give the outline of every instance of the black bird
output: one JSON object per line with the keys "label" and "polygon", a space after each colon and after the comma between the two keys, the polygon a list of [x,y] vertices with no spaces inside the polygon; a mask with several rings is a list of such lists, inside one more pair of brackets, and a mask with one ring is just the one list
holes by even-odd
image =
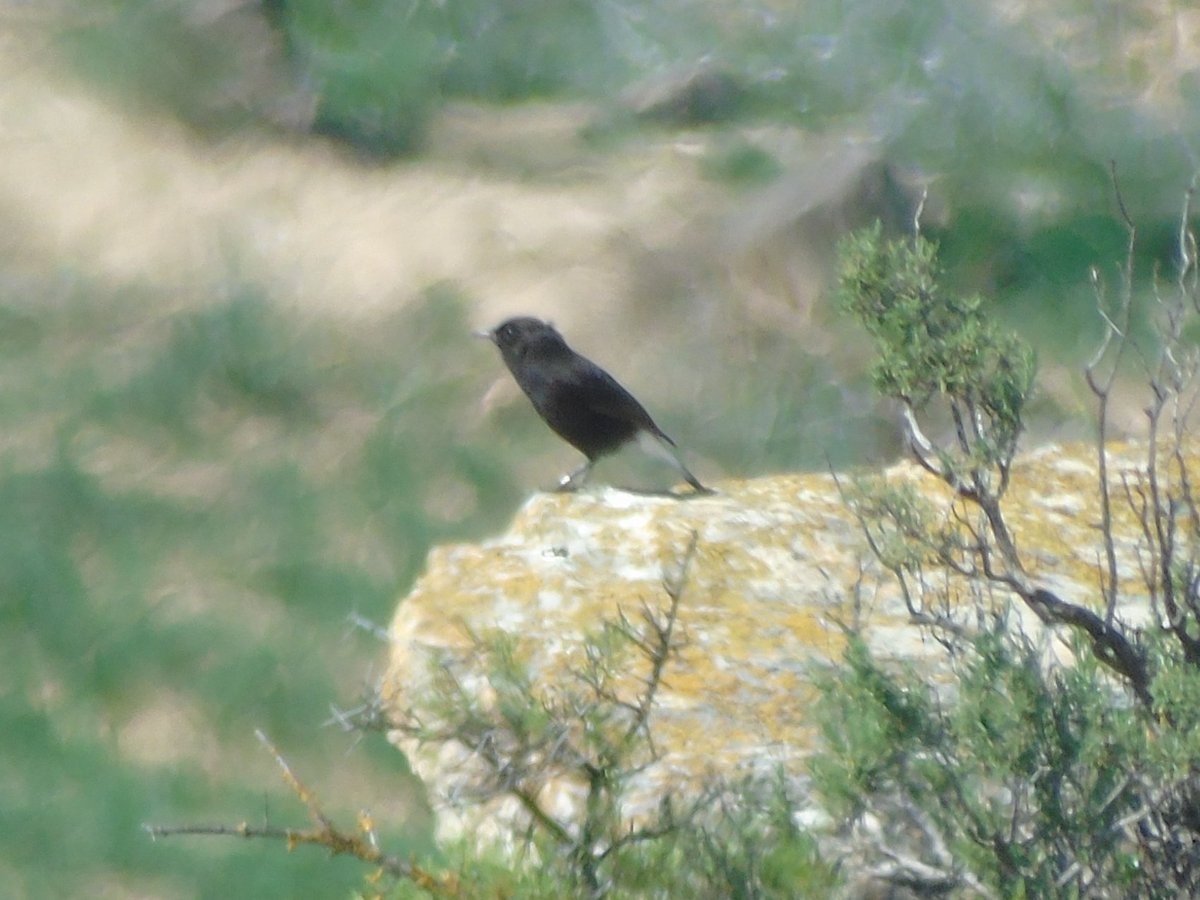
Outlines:
{"label": "black bird", "polygon": [[507,320],[491,331],[477,333],[495,343],[512,375],[549,427],[588,458],[586,464],[560,480],[560,490],[572,490],[583,484],[596,461],[636,439],[647,450],[671,462],[694,490],[707,495],[714,492],[700,483],[676,455],[675,443],[661,430],[641,404],[607,372],[570,348],[554,326],[532,317],[518,317]]}

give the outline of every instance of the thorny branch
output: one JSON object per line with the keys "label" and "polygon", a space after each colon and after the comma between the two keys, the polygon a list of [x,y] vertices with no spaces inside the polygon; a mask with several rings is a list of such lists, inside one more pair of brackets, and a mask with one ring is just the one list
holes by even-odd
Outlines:
{"label": "thorny branch", "polygon": [[[1171,296],[1164,296],[1156,275],[1153,288],[1158,344],[1153,354],[1141,350],[1131,335],[1129,326],[1134,287],[1133,273],[1136,229],[1124,203],[1114,165],[1111,175],[1116,200],[1128,236],[1119,297],[1112,313],[1108,312],[1099,276],[1093,273],[1093,286],[1106,332],[1087,370],[1088,386],[1097,400],[1099,480],[1105,563],[1101,578],[1106,608],[1106,622],[1111,626],[1119,590],[1112,523],[1107,452],[1107,423],[1113,388],[1124,351],[1134,352],[1147,378],[1151,399],[1144,410],[1148,428],[1144,469],[1122,476],[1123,496],[1143,535],[1137,559],[1152,611],[1161,628],[1171,634],[1191,665],[1200,664],[1200,640],[1195,633],[1200,613],[1200,583],[1196,579],[1197,563],[1194,545],[1200,526],[1185,447],[1190,418],[1197,401],[1196,381],[1200,361],[1183,336],[1189,320],[1200,308],[1200,293],[1197,289],[1196,244],[1190,225],[1196,180],[1186,190],[1179,219],[1175,286]],[[1107,376],[1097,375],[1101,364],[1107,365]]]}
{"label": "thorny branch", "polygon": [[366,811],[359,813],[357,834],[343,831],[325,814],[312,790],[299,779],[287,761],[263,731],[257,729],[255,735],[281,769],[283,780],[305,806],[314,827],[307,829],[278,827],[265,822],[260,826],[253,826],[244,821],[236,825],[143,825],[144,830],[154,839],[186,835],[231,836],[245,838],[261,838],[284,841],[289,851],[299,845],[307,844],[325,847],[334,855],[349,855],[377,868],[395,878],[412,882],[435,896],[459,896],[459,886],[453,875],[436,875],[415,864],[386,854],[381,851],[372,819]]}
{"label": "thorny branch", "polygon": [[[1115,547],[1112,537],[1112,508],[1108,466],[1108,423],[1109,403],[1128,341],[1133,292],[1132,281],[1136,243],[1136,227],[1128,215],[1119,187],[1114,166],[1112,176],[1118,204],[1127,233],[1126,255],[1122,269],[1122,286],[1114,316],[1105,309],[1103,282],[1095,266],[1090,273],[1098,311],[1106,326],[1100,345],[1085,367],[1085,377],[1089,388],[1097,399],[1097,458],[1101,513],[1100,527],[1104,545],[1105,567],[1100,571],[1101,591],[1105,600],[1105,621],[1111,625],[1120,591]],[[1100,366],[1116,341],[1106,376],[1099,375]]]}
{"label": "thorny branch", "polygon": [[[505,796],[515,799],[531,823],[529,837],[538,832],[559,846],[587,890],[595,896],[604,890],[599,866],[623,846],[658,839],[674,831],[696,814],[700,801],[681,811],[665,805],[657,818],[635,825],[621,818],[620,797],[627,780],[657,758],[649,723],[669,662],[681,647],[678,621],[682,599],[697,550],[698,536],[692,533],[676,572],[663,578],[668,603],[660,609],[644,603],[636,619],[621,611],[584,645],[584,662],[566,678],[541,690],[529,676],[516,644],[502,635],[491,637],[468,630],[473,664],[483,663],[489,689],[482,691],[463,682],[456,660],[447,658],[434,668],[436,709],[403,711],[390,725],[424,744],[462,746],[482,767],[470,775],[470,797],[474,803]],[[583,781],[587,792],[578,821],[565,822],[548,808],[542,789],[553,780],[574,778]],[[622,687],[629,667],[619,663],[619,647],[629,647],[649,666],[632,697]]]}
{"label": "thorny branch", "polygon": [[[940,390],[948,412],[944,435],[918,420],[925,406],[898,393],[910,459],[953,491],[954,499],[941,510],[904,484],[864,483],[842,493],[878,563],[895,575],[910,616],[951,649],[965,633],[963,605],[950,606],[955,586],[1007,588],[1045,623],[1090,639],[1093,655],[1129,690],[1152,741],[1173,726],[1189,724],[1187,697],[1174,679],[1180,659],[1193,673],[1200,664],[1200,499],[1194,494],[1197,439],[1192,429],[1200,400],[1200,352],[1194,337],[1200,306],[1200,272],[1191,221],[1198,176],[1185,195],[1177,235],[1175,283],[1161,282],[1156,271],[1148,291],[1135,276],[1137,233],[1113,170],[1113,189],[1128,243],[1110,294],[1098,269],[1090,277],[1103,332],[1083,374],[1097,404],[1096,465],[1099,504],[1095,561],[1099,584],[1098,601],[1084,606],[1070,602],[1025,565],[1001,503],[1015,451],[1012,432],[977,414],[969,391]],[[1200,775],[1184,749],[1181,774],[1131,760],[1060,764],[1061,756],[1049,755],[1031,772],[1021,770],[995,782],[1008,808],[996,818],[976,794],[963,793],[966,777],[936,783],[931,809],[954,805],[959,834],[988,851],[1004,880],[1017,879],[1030,860],[1022,857],[1033,846],[1046,863],[1047,885],[1071,895],[1106,895],[1115,888],[1108,858],[1082,852],[1069,834],[1055,848],[1039,830],[1039,817],[1055,819],[1076,801],[1101,830],[1086,837],[1137,850],[1138,883],[1171,886],[1162,896],[1200,896],[1196,812],[1200,805]],[[916,829],[926,837],[913,859],[892,849],[893,833],[869,834],[871,849],[886,859],[871,872],[893,886],[917,877],[927,889],[951,890],[963,881],[936,882],[940,874],[962,877],[964,870],[939,852],[937,824]],[[1145,377],[1147,440],[1130,466],[1111,443],[1118,393],[1135,365]],[[879,815],[913,819],[915,790],[904,784],[902,757],[899,777],[879,779],[863,791]],[[1149,599],[1151,625],[1140,628],[1119,606],[1133,594]],[[1134,524],[1135,571],[1127,572],[1118,556],[1129,520]],[[1072,731],[1074,709],[1047,709],[1058,738]],[[1133,298],[1149,293],[1151,338],[1132,323],[1143,315]],[[921,752],[937,760],[945,742],[921,745]],[[1143,634],[1157,630],[1163,641],[1144,641]],[[1168,679],[1155,683],[1160,659]],[[933,570],[945,577],[946,585],[933,583]],[[945,773],[957,762],[938,760]]]}
{"label": "thorny branch", "polygon": [[[1103,612],[1068,601],[1029,574],[1004,514],[1002,500],[1008,486],[1020,423],[1004,423],[968,389],[946,393],[952,431],[944,443],[928,437],[918,420],[918,407],[911,398],[900,397],[903,432],[911,459],[950,488],[957,500],[952,511],[962,538],[948,541],[942,533],[930,534],[928,523],[884,510],[884,514],[855,512],[872,551],[897,577],[905,603],[914,621],[942,628],[956,627],[948,615],[931,612],[922,597],[924,584],[918,571],[924,561],[935,562],[948,571],[1007,587],[1047,625],[1068,625],[1087,634],[1096,657],[1125,681],[1143,706],[1152,706],[1151,671],[1136,632],[1117,621],[1116,609],[1121,587],[1114,537],[1114,516],[1107,445],[1110,401],[1125,352],[1139,352],[1130,335],[1136,231],[1118,186],[1114,168],[1113,181],[1118,207],[1128,235],[1118,303],[1109,309],[1097,270],[1091,276],[1106,333],[1084,373],[1099,406],[1098,461],[1103,562],[1100,572]],[[1198,354],[1180,351],[1184,314],[1190,307],[1180,299],[1163,306],[1162,350],[1149,372],[1153,401],[1147,412],[1151,428],[1146,471],[1127,496],[1136,496],[1148,557],[1143,564],[1152,603],[1191,661],[1200,663],[1200,636],[1196,636],[1196,621],[1200,616],[1200,562],[1183,558],[1181,516],[1186,516],[1190,536],[1200,534],[1200,510],[1191,494],[1187,463],[1182,450],[1187,414],[1197,401],[1196,393],[1187,393],[1200,368]],[[1179,234],[1179,298],[1190,297],[1193,312],[1198,306],[1195,242],[1188,227],[1193,186],[1185,203]],[[925,555],[885,558],[876,528],[891,528]],[[1171,430],[1167,461],[1170,474],[1160,471],[1160,444]],[[966,508],[978,513],[977,524]]]}
{"label": "thorny branch", "polygon": [[649,739],[648,720],[659,689],[662,683],[663,671],[669,657],[680,649],[675,634],[679,608],[687,578],[697,549],[698,535],[693,531],[675,577],[664,578],[663,585],[670,602],[666,610],[660,614],[646,604],[642,605],[641,616],[645,630],[639,634],[622,613],[619,627],[651,662],[651,670],[644,682],[645,688],[636,706],[634,717],[630,723],[621,743],[627,746],[640,731]]}

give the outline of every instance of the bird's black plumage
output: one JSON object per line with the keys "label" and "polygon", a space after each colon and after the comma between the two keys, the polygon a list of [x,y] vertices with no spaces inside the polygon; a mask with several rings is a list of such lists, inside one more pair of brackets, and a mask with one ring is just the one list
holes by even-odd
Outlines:
{"label": "bird's black plumage", "polygon": [[606,371],[571,349],[553,326],[535,318],[517,317],[505,321],[491,331],[480,334],[494,342],[518,384],[549,427],[587,457],[587,464],[563,479],[562,487],[569,489],[581,484],[596,461],[644,434],[658,442],[667,458],[677,467],[687,482],[698,492],[710,493],[681,462],[673,451],[675,444],[659,427],[640,403]]}

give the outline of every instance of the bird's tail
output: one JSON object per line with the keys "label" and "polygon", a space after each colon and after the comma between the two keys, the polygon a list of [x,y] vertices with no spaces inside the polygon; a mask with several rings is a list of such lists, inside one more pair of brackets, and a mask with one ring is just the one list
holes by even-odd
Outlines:
{"label": "bird's tail", "polygon": [[655,431],[641,430],[638,434],[637,439],[640,446],[648,453],[670,463],[678,470],[684,479],[697,493],[706,494],[713,494],[714,490],[703,485],[688,469],[679,457],[676,445],[666,434],[656,429]]}

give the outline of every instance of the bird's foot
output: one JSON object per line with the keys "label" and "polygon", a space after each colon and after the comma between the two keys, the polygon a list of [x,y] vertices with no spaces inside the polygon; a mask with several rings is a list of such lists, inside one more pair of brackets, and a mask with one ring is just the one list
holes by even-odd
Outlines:
{"label": "bird's foot", "polygon": [[577,491],[585,485],[589,471],[585,470],[577,470],[561,477],[554,491],[562,493],[572,493]]}
{"label": "bird's foot", "polygon": [[560,480],[555,492],[575,492],[585,484],[590,474],[593,465],[590,461],[575,470],[563,476]]}

